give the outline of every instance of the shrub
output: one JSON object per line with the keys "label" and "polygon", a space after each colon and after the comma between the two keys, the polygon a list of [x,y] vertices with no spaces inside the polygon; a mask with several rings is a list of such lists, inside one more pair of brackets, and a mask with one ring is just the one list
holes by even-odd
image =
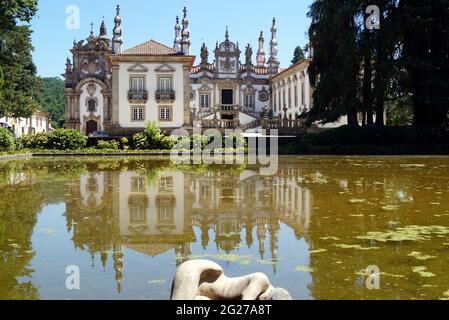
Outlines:
{"label": "shrub", "polygon": [[48,138],[48,144],[47,148],[57,150],[76,150],[81,149],[85,147],[87,142],[87,137],[78,131],[74,130],[66,129],[59,129],[49,133]]}
{"label": "shrub", "polygon": [[34,149],[40,149],[63,150],[76,150],[81,149],[85,147],[87,142],[87,137],[86,137],[78,131],[69,129],[59,129],[51,132],[41,133],[33,135],[29,135],[23,136],[20,140],[20,144],[21,148]]}
{"label": "shrub", "polygon": [[175,147],[177,139],[175,137],[169,136],[167,136],[163,138],[161,142],[161,149],[164,150],[171,150]]}
{"label": "shrub", "polygon": [[148,122],[145,127],[144,131],[133,136],[133,145],[136,150],[151,150],[166,149],[166,148],[170,149],[173,147],[170,147],[171,143],[168,138],[162,132],[159,126],[156,122]]}
{"label": "shrub", "polygon": [[48,134],[46,133],[38,133],[40,134],[30,135],[26,135],[22,136],[19,140],[19,147],[23,149],[43,149],[47,148],[48,142]]}
{"label": "shrub", "polygon": [[10,133],[9,131],[3,128],[0,128],[0,151],[8,151],[13,149],[14,147],[14,138]]}
{"label": "shrub", "polygon": [[199,149],[204,150],[204,149],[209,143],[209,137],[203,136],[205,135],[194,134],[191,138],[191,148],[194,149]]}
{"label": "shrub", "polygon": [[130,145],[129,142],[129,141],[126,137],[122,137],[120,140],[121,145],[123,150],[128,150]]}
{"label": "shrub", "polygon": [[101,140],[97,142],[97,144],[96,149],[103,150],[119,150],[120,148],[120,144],[119,142],[114,140],[108,141]]}

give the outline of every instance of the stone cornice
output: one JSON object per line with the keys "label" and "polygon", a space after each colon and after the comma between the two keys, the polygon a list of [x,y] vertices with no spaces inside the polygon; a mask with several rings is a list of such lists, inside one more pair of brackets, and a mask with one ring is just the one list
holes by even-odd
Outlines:
{"label": "stone cornice", "polygon": [[270,78],[271,83],[272,82],[279,81],[283,78],[289,77],[290,76],[300,71],[307,69],[310,64],[311,60],[309,59],[304,59],[277,74]]}
{"label": "stone cornice", "polygon": [[133,63],[183,63],[184,66],[190,69],[193,65],[196,58],[196,56],[188,55],[166,56],[157,55],[153,56],[145,55],[108,55],[108,59],[112,67],[116,66],[121,63],[128,63],[126,62]]}

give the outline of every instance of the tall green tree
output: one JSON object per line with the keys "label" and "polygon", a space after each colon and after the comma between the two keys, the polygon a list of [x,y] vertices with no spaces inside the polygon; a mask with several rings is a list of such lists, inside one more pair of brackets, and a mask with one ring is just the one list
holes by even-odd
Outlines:
{"label": "tall green tree", "polygon": [[299,46],[297,46],[294,51],[293,59],[291,61],[292,64],[295,64],[300,61],[305,59],[305,57],[304,50]]}
{"label": "tall green tree", "polygon": [[358,125],[357,112],[360,106],[357,94],[359,77],[360,58],[357,52],[357,26],[354,18],[358,6],[354,1],[346,0],[339,1],[325,0],[316,0],[311,4],[309,16],[313,21],[309,33],[314,54],[309,71],[311,82],[315,88],[314,95],[314,105],[309,115],[309,121],[332,122],[347,114],[349,125]]}
{"label": "tall green tree", "polygon": [[440,126],[448,123],[449,100],[449,0],[401,0],[400,5],[401,19],[400,19],[403,41],[402,59],[409,76],[409,88],[413,102],[414,124],[428,126]]}
{"label": "tall green tree", "polygon": [[64,120],[64,81],[59,78],[55,77],[53,78],[42,78],[44,86],[42,101],[42,111],[48,112],[50,116],[52,125],[55,128],[60,128]]}
{"label": "tall green tree", "polygon": [[26,23],[30,22],[37,9],[37,1],[29,0],[11,0],[13,1],[0,0],[0,5],[2,9],[0,12],[0,64],[1,68],[0,77],[0,88],[1,92],[0,99],[0,116],[27,117],[35,110],[40,107],[40,101],[42,89],[42,84],[40,80],[36,75],[36,68],[32,60],[31,29]]}
{"label": "tall green tree", "polygon": [[9,31],[15,28],[17,21],[30,22],[31,19],[35,14],[37,10],[37,0],[0,0],[0,8],[3,10],[0,10],[0,30],[5,31]]}
{"label": "tall green tree", "polygon": [[[388,105],[388,114],[408,114],[409,106],[413,104],[413,123],[417,125],[440,126],[448,123],[449,101],[449,0],[378,0],[380,29],[367,28],[365,23],[370,15],[365,9],[372,3],[366,0],[341,0],[336,6],[330,0],[317,0],[311,5],[309,15],[313,20],[309,32],[314,51],[314,58],[310,68],[311,81],[315,88],[314,105],[309,115],[311,121],[318,120],[329,122],[342,115],[348,115],[349,124],[356,124],[357,113],[363,114],[362,121],[363,126],[373,124],[373,115],[376,115],[376,125],[383,126],[386,107]],[[400,121],[388,121],[388,123],[408,123],[407,117],[400,116]]]}

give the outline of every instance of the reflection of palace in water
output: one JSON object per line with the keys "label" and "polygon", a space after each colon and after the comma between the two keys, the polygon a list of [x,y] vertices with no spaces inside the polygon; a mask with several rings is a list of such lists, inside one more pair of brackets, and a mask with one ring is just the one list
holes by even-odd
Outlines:
{"label": "reflection of palace in water", "polygon": [[[310,190],[298,184],[298,172],[294,170],[280,170],[277,176],[263,177],[252,171],[208,171],[204,173],[186,173],[174,170],[162,171],[154,179],[136,171],[91,171],[81,175],[78,181],[67,184],[67,222],[69,230],[73,230],[73,240],[76,246],[91,253],[93,259],[99,252],[104,268],[111,250],[119,291],[122,278],[124,247],[152,257],[174,250],[177,264],[186,261],[191,254],[191,244],[199,241],[205,249],[211,243],[210,230],[214,233],[216,247],[228,253],[246,243],[249,248],[257,246],[261,259],[270,259],[276,269],[279,231],[281,222],[290,226],[297,237],[305,236],[312,212],[312,196]],[[194,227],[200,231],[201,239],[196,239]]]}

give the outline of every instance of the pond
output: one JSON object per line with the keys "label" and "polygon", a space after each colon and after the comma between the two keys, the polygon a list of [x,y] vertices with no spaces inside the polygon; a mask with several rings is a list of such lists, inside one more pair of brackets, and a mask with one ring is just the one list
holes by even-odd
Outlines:
{"label": "pond", "polygon": [[[178,166],[163,158],[131,158],[72,158],[35,159],[0,163],[0,299],[169,299],[172,279],[178,265],[190,259],[209,259],[221,264],[228,276],[238,276],[255,272],[266,272],[274,285],[286,288],[295,299],[430,299],[449,298],[449,276],[447,272],[449,253],[449,158],[441,157],[280,157],[278,173],[271,176],[260,175],[258,167],[253,165],[207,166]],[[67,266],[76,266],[80,272],[80,290],[67,290]],[[380,273],[379,289],[367,289],[367,269],[370,265],[377,267]]]}

